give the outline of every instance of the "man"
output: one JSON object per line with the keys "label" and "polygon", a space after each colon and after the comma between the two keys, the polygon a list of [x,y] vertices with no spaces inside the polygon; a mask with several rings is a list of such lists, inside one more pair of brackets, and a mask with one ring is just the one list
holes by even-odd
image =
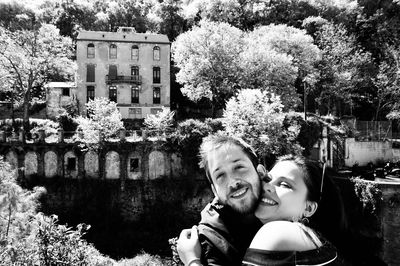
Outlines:
{"label": "man", "polygon": [[[201,264],[206,265],[239,265],[242,258],[253,237],[261,226],[261,223],[255,217],[253,213],[258,204],[261,190],[260,177],[264,175],[266,171],[264,167],[258,163],[258,159],[253,149],[242,140],[233,137],[218,135],[213,135],[204,138],[200,150],[200,167],[204,168],[212,190],[215,196],[214,201],[206,206],[201,215],[201,219],[198,229],[202,252]],[[184,230],[182,234],[190,235],[190,230]],[[190,264],[190,261],[196,261],[197,258],[191,258],[186,263]]]}

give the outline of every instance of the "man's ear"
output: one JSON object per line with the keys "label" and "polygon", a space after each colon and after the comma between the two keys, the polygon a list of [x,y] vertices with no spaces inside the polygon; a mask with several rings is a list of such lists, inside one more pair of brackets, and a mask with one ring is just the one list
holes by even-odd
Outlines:
{"label": "man's ear", "polygon": [[302,216],[307,218],[312,216],[316,211],[318,207],[318,203],[314,201],[308,201],[307,199],[306,204],[306,206],[303,214],[304,215]]}
{"label": "man's ear", "polygon": [[267,171],[263,165],[259,164],[258,164],[256,169],[259,175],[261,181],[265,175],[267,175],[268,172]]}

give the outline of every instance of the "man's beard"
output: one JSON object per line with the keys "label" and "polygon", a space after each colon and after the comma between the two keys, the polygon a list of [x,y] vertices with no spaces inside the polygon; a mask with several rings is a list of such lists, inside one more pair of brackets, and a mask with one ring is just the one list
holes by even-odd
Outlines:
{"label": "man's beard", "polygon": [[224,207],[230,209],[231,211],[237,214],[242,215],[254,214],[254,213],[258,206],[261,199],[261,185],[255,196],[253,193],[251,196],[250,202],[244,206],[239,206],[239,204],[236,204],[232,203],[228,200],[224,203],[222,204],[226,206]]}

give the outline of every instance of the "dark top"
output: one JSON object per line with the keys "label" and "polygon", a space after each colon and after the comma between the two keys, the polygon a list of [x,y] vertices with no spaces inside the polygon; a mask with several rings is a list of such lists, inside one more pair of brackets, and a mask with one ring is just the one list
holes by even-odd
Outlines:
{"label": "dark top", "polygon": [[199,233],[199,238],[202,249],[202,265],[219,266],[230,266],[241,265],[241,262],[244,255],[253,238],[261,226],[261,222],[252,215],[249,217],[245,217],[230,210],[231,209],[218,204],[216,200],[207,205],[201,213],[201,221],[198,227]]}
{"label": "dark top", "polygon": [[337,251],[335,247],[329,242],[323,238],[324,237],[319,236],[320,241],[322,242],[322,246],[313,250],[305,251],[272,251],[256,249],[249,248],[246,253],[243,259],[242,266],[293,266],[297,265],[312,266],[312,265],[317,266],[328,265],[332,266],[337,265],[344,265],[343,260],[338,257]]}

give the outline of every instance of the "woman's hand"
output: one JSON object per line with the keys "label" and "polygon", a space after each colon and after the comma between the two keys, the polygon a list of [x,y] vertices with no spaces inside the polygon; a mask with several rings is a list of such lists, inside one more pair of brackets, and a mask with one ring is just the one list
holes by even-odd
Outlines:
{"label": "woman's hand", "polygon": [[201,255],[201,247],[198,238],[197,226],[194,226],[190,229],[184,229],[181,233],[177,242],[177,250],[180,258],[183,263],[187,266],[201,265],[200,259]]}

